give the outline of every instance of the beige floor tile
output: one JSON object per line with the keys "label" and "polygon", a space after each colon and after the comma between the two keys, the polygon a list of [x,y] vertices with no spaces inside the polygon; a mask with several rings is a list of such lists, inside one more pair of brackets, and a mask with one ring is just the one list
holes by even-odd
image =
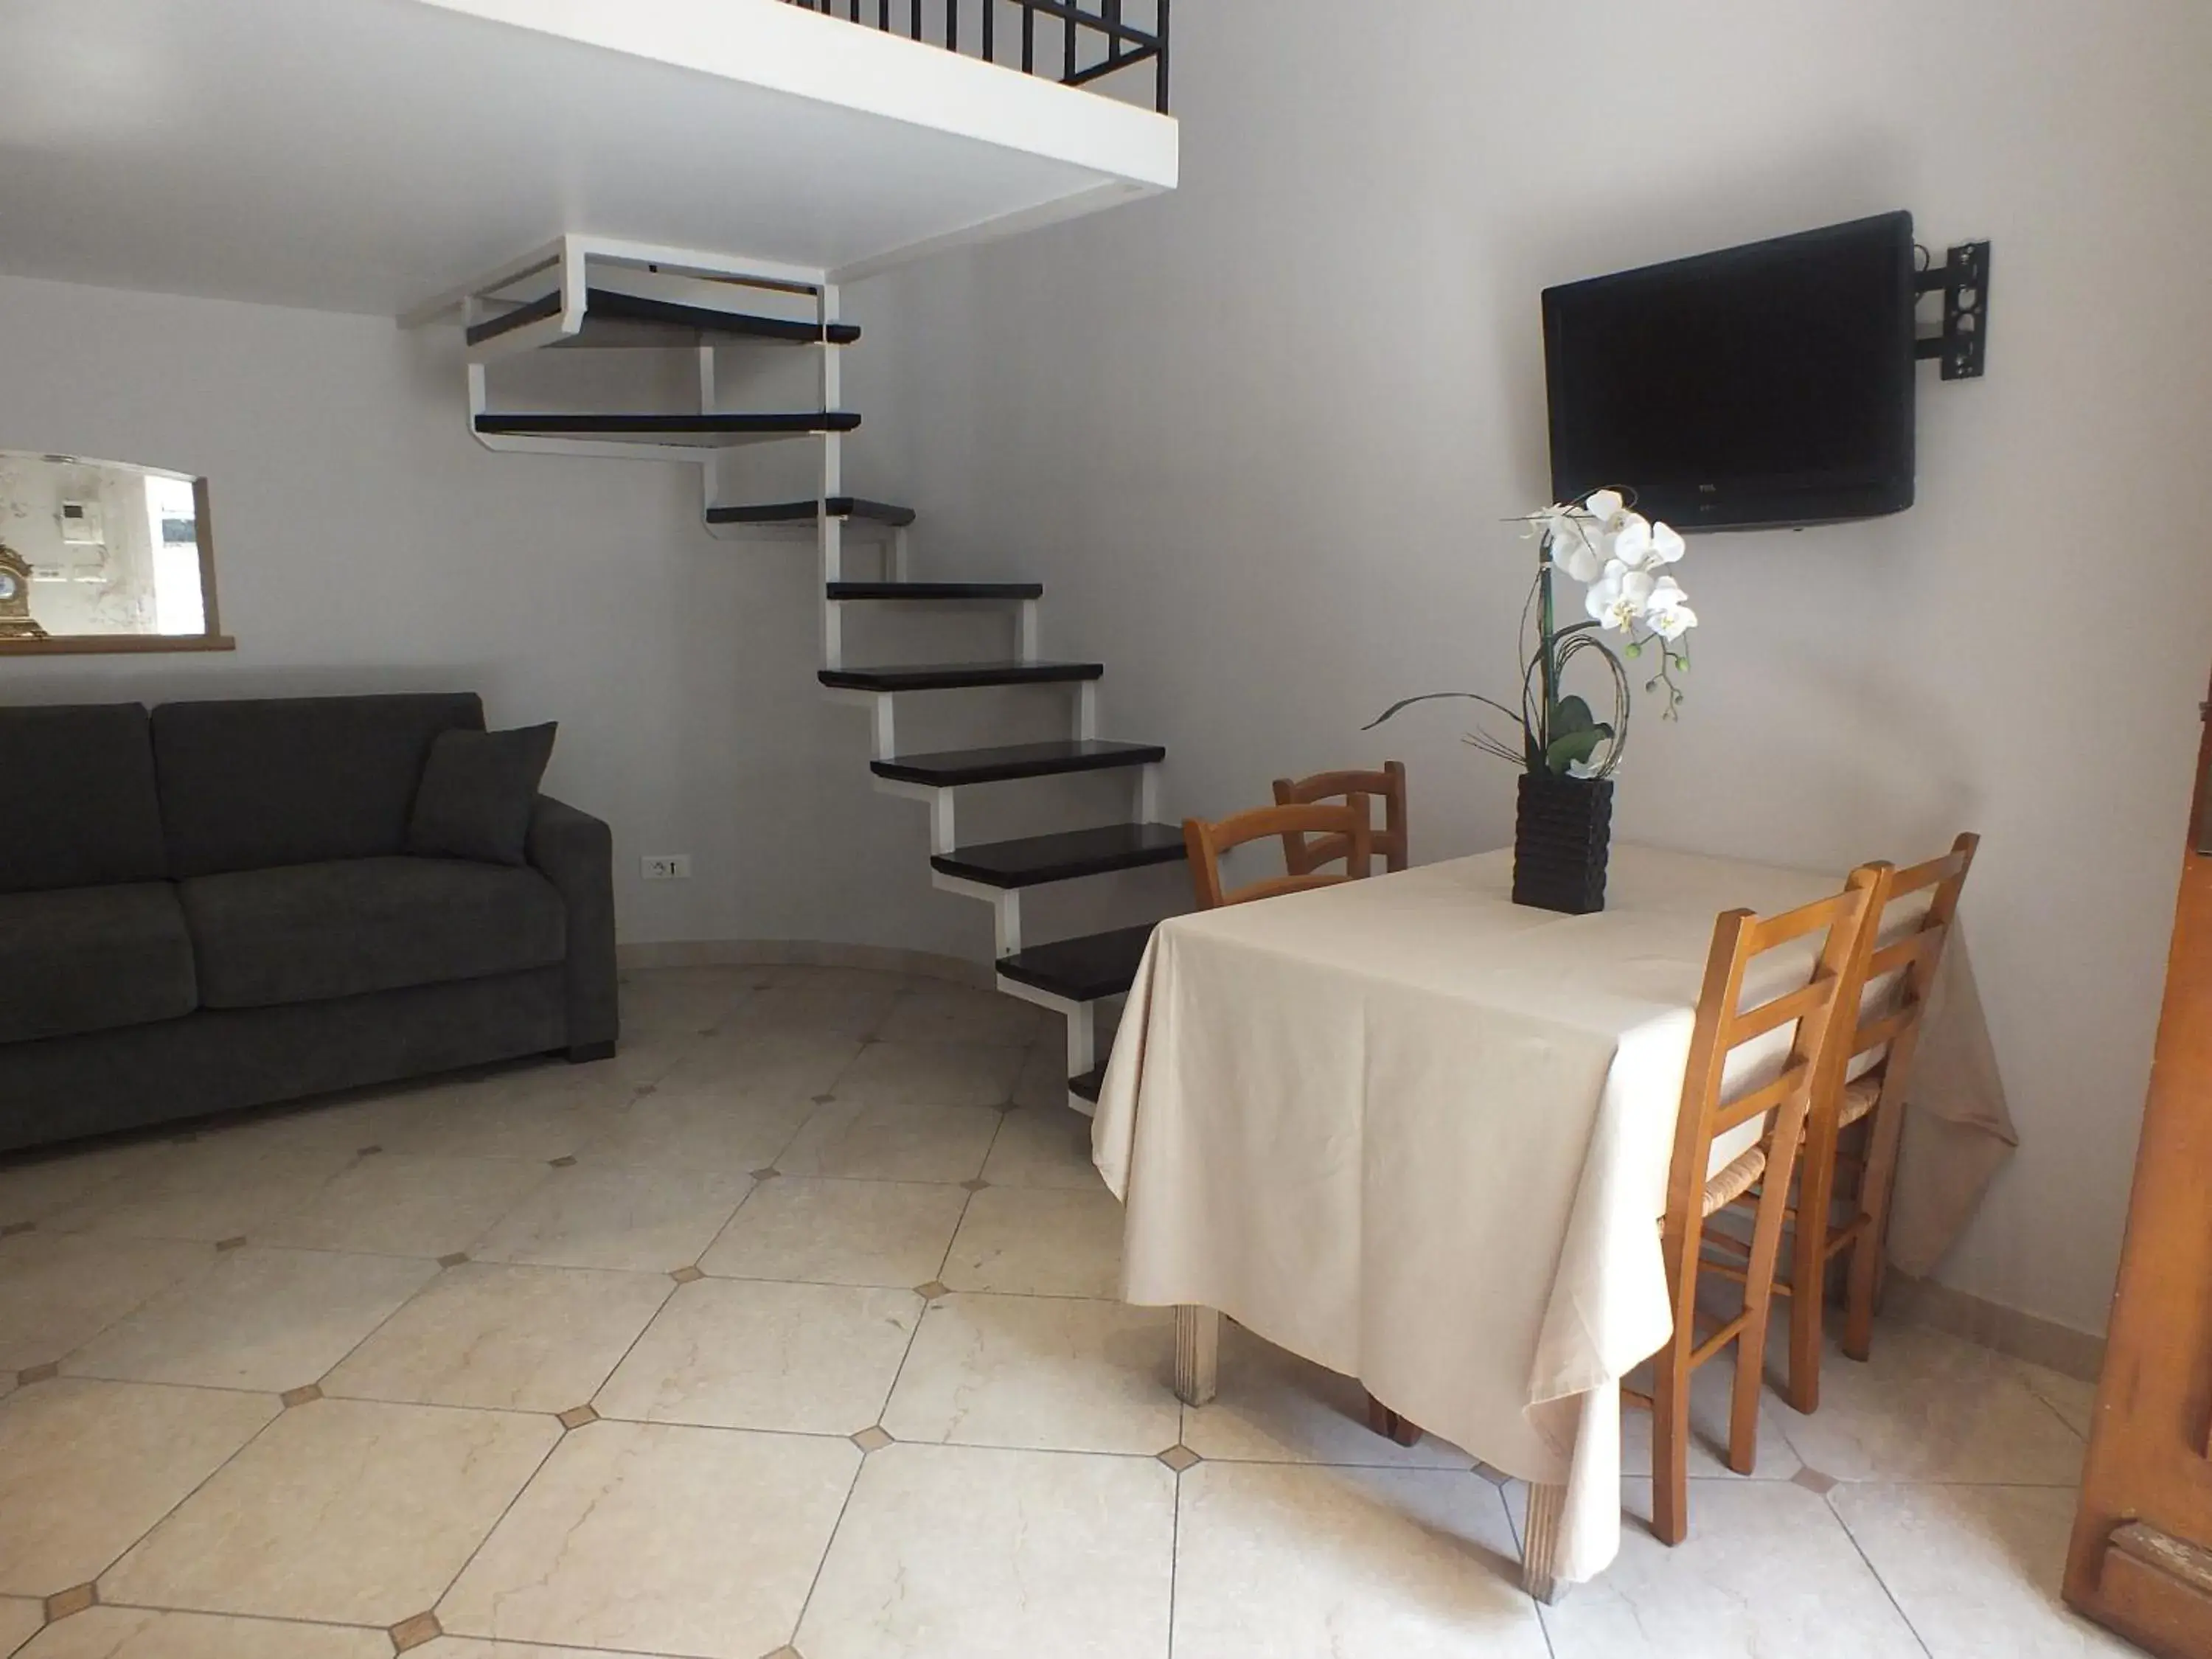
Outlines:
{"label": "beige floor tile", "polygon": [[862,1049],[860,1039],[807,1028],[772,1026],[724,1033],[692,1048],[659,1079],[654,1092],[662,1097],[702,1097],[726,1102],[803,1103],[828,1091]]}
{"label": "beige floor tile", "polygon": [[713,1170],[740,1175],[772,1165],[816,1107],[808,1098],[729,1098],[710,1094],[674,1095],[659,1091],[640,1099],[618,1114],[608,1132],[587,1149],[582,1158],[586,1164]]}
{"label": "beige floor tile", "polygon": [[2084,1443],[2024,1381],[2016,1361],[1939,1333],[1904,1324],[1885,1324],[1877,1331],[1869,1362],[1861,1364],[1832,1358],[1821,1368],[1821,1409],[1809,1416],[1783,1413],[1784,1431],[1797,1455],[1812,1468],[1840,1480],[2072,1485],[2079,1477]]}
{"label": "beige floor tile", "polygon": [[136,1162],[154,1154],[155,1148],[139,1144],[70,1152],[18,1154],[0,1165],[0,1227],[40,1222],[92,1194],[100,1188],[119,1178]]}
{"label": "beige floor tile", "polygon": [[910,1291],[704,1279],[680,1288],[629,1352],[593,1403],[604,1417],[794,1432],[851,1434],[878,1422],[921,1312],[922,1300]]}
{"label": "beige floor tile", "polygon": [[1012,1097],[1018,1106],[1066,1109],[1069,1097],[1066,1048],[1064,1038],[1057,1035],[1039,1042],[1028,1052]]}
{"label": "beige floor tile", "polygon": [[428,1607],[448,1584],[561,1436],[557,1424],[543,1416],[325,1399],[290,1410],[181,1506],[100,1582],[102,1601],[387,1626]]}
{"label": "beige floor tile", "polygon": [[389,1153],[362,1158],[329,1184],[306,1206],[255,1231],[256,1243],[434,1258],[465,1250],[480,1235],[520,1202],[551,1173],[542,1165],[514,1159],[444,1158]]}
{"label": "beige floor tile", "polygon": [[953,1447],[893,1445],[867,1458],[794,1644],[807,1659],[1166,1659],[1173,1555],[1175,1477],[1158,1461]]}
{"label": "beige floor tile", "polygon": [[980,990],[947,984],[919,988],[900,1000],[876,1035],[885,1042],[935,1043],[972,1043],[1024,1048],[1054,1034],[1062,1023],[1060,1018],[1034,1005],[994,990]]}
{"label": "beige floor tile", "polygon": [[739,964],[695,968],[631,970],[620,975],[619,1004],[623,1040],[671,1032],[701,1033],[715,1030],[762,979],[758,969]]}
{"label": "beige floor tile", "polygon": [[1008,1112],[981,1176],[994,1186],[1104,1191],[1104,1184],[1091,1159],[1091,1121],[1060,1103]]}
{"label": "beige floor tile", "polygon": [[33,1599],[0,1597],[0,1656],[15,1654],[19,1645],[39,1630],[44,1620],[43,1601]]}
{"label": "beige floor tile", "polygon": [[445,1636],[409,1653],[406,1659],[653,1659],[653,1656],[641,1656],[607,1649],[489,1641],[473,1638]]}
{"label": "beige floor tile", "polygon": [[922,1322],[884,1419],[884,1427],[902,1441],[1109,1453],[1158,1454],[1177,1443],[1182,1409],[1172,1390],[1173,1312],[1104,1302],[955,1294],[932,1306]]}
{"label": "beige floor tile", "polygon": [[557,1413],[590,1401],[675,1287],[665,1274],[470,1262],[453,1267],[426,1287],[338,1366],[322,1384],[327,1394],[403,1402]]}
{"label": "beige floor tile", "polygon": [[100,1234],[58,1235],[39,1231],[0,1240],[0,1370],[14,1371],[58,1361],[158,1294],[216,1258],[213,1247]]}
{"label": "beige floor tile", "polygon": [[577,1154],[614,1127],[616,1108],[630,1097],[627,1088],[599,1089],[580,1098],[563,1079],[484,1079],[428,1091],[418,1099],[404,1122],[392,1126],[380,1140],[386,1152],[452,1158],[519,1159],[540,1164]]}
{"label": "beige floor tile", "polygon": [[788,1643],[862,1455],[847,1440],[599,1421],[568,1435],[437,1607],[441,1625],[454,1634],[728,1659],[758,1659]]}
{"label": "beige floor tile", "polygon": [[1113,1299],[1119,1291],[1122,1208],[1102,1186],[1097,1192],[1032,1190],[994,1187],[975,1194],[952,1245],[942,1280],[952,1289]]}
{"label": "beige floor tile", "polygon": [[1000,1114],[975,1106],[928,1107],[860,1103],[841,1098],[813,1113],[775,1162],[787,1176],[955,1183],[977,1177],[1000,1127]]}
{"label": "beige floor tile", "polygon": [[[1621,1553],[1600,1577],[1573,1589],[1544,1615],[1556,1659],[1760,1659],[1781,1654],[1794,1659],[1922,1659],[1924,1652],[1823,1498],[1792,1483],[1722,1480],[1692,1483],[1687,1540],[1670,1550],[1634,1519],[1625,1519]],[[1649,1482],[1624,1482],[1624,1503],[1632,1516],[1649,1516]],[[1525,1488],[1510,1488],[1518,1515],[1525,1506]]]}
{"label": "beige floor tile", "polygon": [[220,1140],[224,1155],[354,1153],[370,1146],[381,1146],[392,1131],[410,1121],[420,1100],[438,1084],[418,1079],[253,1113],[234,1124],[209,1132],[208,1141]]}
{"label": "beige floor tile", "polygon": [[0,1591],[41,1597],[94,1579],[278,1414],[279,1404],[272,1395],[62,1378],[33,1385],[0,1404]]}
{"label": "beige floor tile", "polygon": [[385,1631],[96,1606],[57,1624],[27,1650],[21,1659],[391,1659],[392,1641]]}
{"label": "beige floor tile", "polygon": [[2081,1380],[2023,1360],[2014,1364],[2030,1389],[2050,1407],[2078,1435],[2087,1440],[2093,1425],[2098,1386],[2094,1382]]}
{"label": "beige floor tile", "polygon": [[1174,1649],[1178,1659],[1398,1659],[1412,1655],[1490,1659],[1545,1659],[1548,1650],[1534,1607],[1519,1589],[1519,1550],[1498,1489],[1468,1474],[1447,1471],[1206,1463],[1182,1474],[1177,1539]]}
{"label": "beige floor tile", "polygon": [[207,1270],[162,1293],[86,1346],[64,1364],[71,1375],[280,1392],[317,1381],[439,1271],[434,1263],[418,1260],[248,1247],[221,1255]]}
{"label": "beige floor tile", "polygon": [[900,994],[899,982],[888,975],[859,975],[774,984],[752,992],[733,1008],[720,1027],[725,1035],[810,1030],[856,1040],[873,1036],[889,1017]]}
{"label": "beige floor tile", "polygon": [[1362,1385],[1265,1342],[1231,1322],[1224,1321],[1218,1365],[1219,1391],[1215,1403],[1184,1413],[1183,1443],[1208,1459],[1267,1462],[1281,1462],[1470,1470],[1474,1461],[1460,1449],[1429,1433],[1411,1447],[1402,1447],[1367,1428]]}
{"label": "beige floor tile", "polygon": [[2076,1498],[2072,1491],[2050,1488],[1851,1485],[1832,1493],[1832,1506],[1935,1659],[2124,1659],[2136,1650],[2066,1611],[2058,1597]]}
{"label": "beige floor tile", "polygon": [[596,1267],[636,1272],[667,1272],[696,1263],[751,1189],[748,1176],[725,1172],[586,1164],[560,1170],[474,1245],[471,1254],[479,1260],[531,1265]]}
{"label": "beige floor tile", "polygon": [[956,1185],[785,1178],[760,1184],[699,1263],[706,1273],[727,1277],[909,1288],[937,1278],[967,1202],[967,1194]]}
{"label": "beige floor tile", "polygon": [[187,1144],[161,1149],[159,1155],[133,1161],[118,1179],[100,1186],[40,1224],[57,1231],[90,1231],[139,1237],[215,1242],[252,1233],[275,1218],[303,1206],[354,1160],[354,1148],[269,1143],[242,1131],[212,1133]]}
{"label": "beige floor tile", "polygon": [[836,1083],[833,1089],[838,1101],[867,1106],[992,1107],[1007,1103],[1027,1054],[1024,1048],[960,1043],[885,1041],[869,1044]]}

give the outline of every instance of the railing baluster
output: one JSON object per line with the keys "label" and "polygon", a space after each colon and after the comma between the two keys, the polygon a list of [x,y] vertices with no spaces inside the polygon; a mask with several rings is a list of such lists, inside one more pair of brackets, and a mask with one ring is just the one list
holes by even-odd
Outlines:
{"label": "railing baluster", "polygon": [[920,41],[923,35],[921,8],[922,0],[909,0],[909,33],[911,40]]}
{"label": "railing baluster", "polygon": [[981,55],[986,62],[995,63],[995,19],[998,0],[983,0],[981,17]]}
{"label": "railing baluster", "polygon": [[[1163,114],[1169,112],[1170,92],[1170,0],[1153,0],[1152,32],[1129,22],[1123,0],[1099,0],[1097,11],[1086,10],[1086,0],[980,0],[980,56],[985,62],[998,63],[998,11],[1006,3],[1019,6],[1021,20],[1020,68],[1024,74],[1039,74],[1036,35],[1040,12],[1061,27],[1060,80],[1066,85],[1086,86],[1150,58],[1156,64],[1155,108]],[[936,43],[959,53],[963,0],[945,0],[942,30]],[[904,31],[915,42],[927,40],[923,0],[908,0]],[[876,0],[874,27],[885,33],[896,33],[892,0]],[[805,9],[830,16],[838,15],[837,0],[788,0]],[[1083,66],[1085,33],[1095,33],[1104,42],[1102,55],[1087,67]],[[843,12],[848,21],[866,27],[863,0],[848,0]]]}
{"label": "railing baluster", "polygon": [[1064,79],[1073,76],[1078,65],[1078,46],[1077,26],[1073,16],[1062,18],[1064,41]]}
{"label": "railing baluster", "polygon": [[1031,8],[1024,6],[1022,11],[1022,67],[1024,73],[1035,73],[1035,35],[1036,11]]}
{"label": "railing baluster", "polygon": [[1164,115],[1170,110],[1170,0],[1157,0],[1156,33],[1157,76],[1156,92],[1156,111]]}
{"label": "railing baluster", "polygon": [[958,49],[959,0],[946,0],[946,15],[945,43],[948,50],[957,52]]}

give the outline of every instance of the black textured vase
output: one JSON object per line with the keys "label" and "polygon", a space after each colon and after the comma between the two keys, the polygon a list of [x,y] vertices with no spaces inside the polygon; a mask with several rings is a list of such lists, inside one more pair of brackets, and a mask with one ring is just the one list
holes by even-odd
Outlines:
{"label": "black textured vase", "polygon": [[1613,793],[1611,780],[1572,778],[1523,772],[1519,780],[1512,899],[1516,903],[1571,915],[1589,914],[1603,909]]}

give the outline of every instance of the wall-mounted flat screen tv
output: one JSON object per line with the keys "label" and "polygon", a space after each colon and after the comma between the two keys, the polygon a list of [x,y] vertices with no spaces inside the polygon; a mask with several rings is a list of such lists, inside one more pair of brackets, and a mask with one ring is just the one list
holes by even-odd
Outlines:
{"label": "wall-mounted flat screen tv", "polygon": [[1638,511],[1685,530],[1799,526],[1897,513],[1913,504],[1915,463],[1915,246],[1911,214],[1898,212],[1547,289],[1543,297],[1553,494],[1563,501],[1605,486],[1632,492]]}

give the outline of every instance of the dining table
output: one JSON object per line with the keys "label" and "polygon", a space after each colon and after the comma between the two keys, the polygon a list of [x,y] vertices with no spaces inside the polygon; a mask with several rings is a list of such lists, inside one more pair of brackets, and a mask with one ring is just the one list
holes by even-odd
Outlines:
{"label": "dining table", "polygon": [[[1522,1582],[1544,1601],[1603,1571],[1620,1547],[1620,1379],[1668,1340],[1673,1317],[1658,1230],[1692,1028],[1717,915],[1738,907],[1771,915],[1839,890],[1847,874],[1616,843],[1601,911],[1574,916],[1513,903],[1510,848],[1169,919],[1156,928],[1128,996],[1093,1121],[1093,1162],[1125,1209],[1122,1298],[1176,1310],[1176,1389],[1194,1404],[1212,1397],[1222,1316],[1265,1340],[1361,1382],[1391,1410],[1529,1487]],[[1920,1037],[1891,1229],[1892,1258],[1923,1273],[1961,1226],[2014,1139],[1963,940],[1954,931]],[[1782,978],[1810,971],[1806,957],[1768,965]]]}

